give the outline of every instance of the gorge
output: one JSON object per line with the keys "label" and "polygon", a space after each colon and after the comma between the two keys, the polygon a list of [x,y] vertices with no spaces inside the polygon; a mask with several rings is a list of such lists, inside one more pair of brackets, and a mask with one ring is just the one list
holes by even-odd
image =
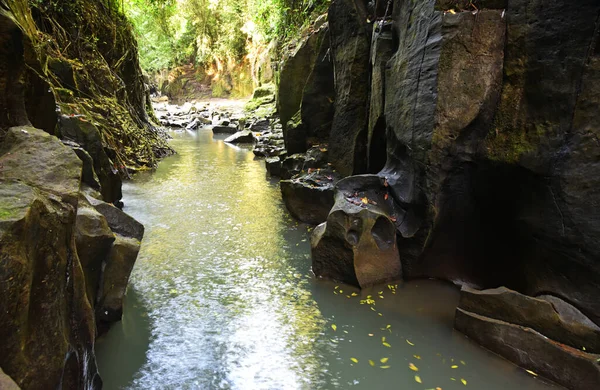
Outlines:
{"label": "gorge", "polygon": [[[599,1],[523,0],[338,0],[287,5],[288,26],[274,28],[266,41],[259,41],[255,24],[221,20],[248,35],[227,37],[244,54],[238,64],[218,50],[224,30],[209,33],[214,40],[190,39],[197,59],[208,46],[214,54],[201,68],[183,62],[166,76],[159,68],[143,74],[135,35],[148,28],[130,24],[119,1],[0,0],[0,389],[240,388],[444,388],[593,389],[600,386],[600,195],[599,191],[600,9]],[[243,13],[228,2],[148,2],[158,12],[180,4],[232,18]],[[157,54],[142,42],[142,64],[148,66]],[[246,2],[248,12],[275,17],[251,1]],[[207,99],[224,93],[233,100]],[[242,99],[253,88],[252,99]]]}

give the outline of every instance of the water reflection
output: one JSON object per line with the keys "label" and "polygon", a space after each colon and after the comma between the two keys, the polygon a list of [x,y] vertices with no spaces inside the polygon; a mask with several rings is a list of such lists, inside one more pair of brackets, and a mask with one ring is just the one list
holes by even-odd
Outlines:
{"label": "water reflection", "polygon": [[[465,387],[459,380],[464,377],[470,388],[484,389],[540,389],[549,387],[474,345],[452,330],[453,311],[458,297],[454,287],[427,281],[400,286],[394,295],[388,288],[360,292],[352,288],[314,279],[311,275],[307,227],[293,221],[282,206],[278,185],[265,180],[264,165],[245,149],[233,147],[213,138],[209,131],[176,134],[172,144],[179,154],[164,160],[155,174],[142,174],[124,187],[126,210],[146,225],[146,233],[139,259],[132,275],[123,321],[115,326],[97,347],[100,370],[107,389],[325,389],[348,388],[456,389]],[[418,384],[408,363],[414,363],[423,384]],[[359,304],[369,296],[375,297],[376,305]]]}

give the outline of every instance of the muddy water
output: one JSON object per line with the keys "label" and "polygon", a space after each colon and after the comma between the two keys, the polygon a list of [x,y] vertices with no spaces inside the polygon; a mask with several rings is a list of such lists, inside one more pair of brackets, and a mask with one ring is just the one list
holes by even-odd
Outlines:
{"label": "muddy water", "polygon": [[[139,175],[124,187],[126,211],[146,225],[146,233],[127,295],[124,317],[96,346],[99,365],[106,389],[433,389],[546,389],[550,386],[477,346],[452,329],[453,313],[459,296],[454,286],[432,281],[411,282],[392,289],[386,286],[362,292],[348,286],[317,280],[310,273],[309,227],[293,221],[282,205],[278,185],[265,179],[264,163],[247,150],[225,144],[205,129],[194,133],[175,133],[172,143],[178,154],[163,161],[156,173]],[[374,304],[363,302],[370,296]]]}

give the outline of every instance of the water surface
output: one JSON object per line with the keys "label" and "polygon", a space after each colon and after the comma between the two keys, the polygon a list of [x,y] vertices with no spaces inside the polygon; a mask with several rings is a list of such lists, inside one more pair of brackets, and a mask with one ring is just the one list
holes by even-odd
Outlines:
{"label": "water surface", "polygon": [[434,281],[422,281],[361,291],[348,286],[315,279],[310,270],[309,226],[294,222],[283,206],[277,183],[266,180],[264,162],[255,159],[249,150],[225,144],[208,130],[174,133],[172,144],[179,154],[163,160],[155,173],[143,173],[124,185],[125,210],[145,225],[146,232],[126,298],[124,316],[96,346],[99,367],[106,389],[433,389],[548,389],[548,385],[476,345],[451,328],[459,293],[454,286]]}

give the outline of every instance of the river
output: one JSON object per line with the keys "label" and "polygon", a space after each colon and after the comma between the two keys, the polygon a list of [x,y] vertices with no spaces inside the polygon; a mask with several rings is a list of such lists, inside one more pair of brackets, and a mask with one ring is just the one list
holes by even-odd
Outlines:
{"label": "river", "polygon": [[123,185],[125,210],[144,224],[146,231],[139,257],[132,274],[126,298],[123,320],[98,341],[96,353],[105,389],[421,389],[542,389],[555,388],[478,346],[452,328],[454,310],[458,301],[458,288],[445,283],[425,280],[360,291],[349,286],[315,279],[310,270],[310,227],[293,221],[283,206],[277,182],[266,180],[264,162],[256,159],[251,151],[226,144],[209,130],[173,133],[172,145],[178,154],[163,160],[155,173],[142,173]]}

